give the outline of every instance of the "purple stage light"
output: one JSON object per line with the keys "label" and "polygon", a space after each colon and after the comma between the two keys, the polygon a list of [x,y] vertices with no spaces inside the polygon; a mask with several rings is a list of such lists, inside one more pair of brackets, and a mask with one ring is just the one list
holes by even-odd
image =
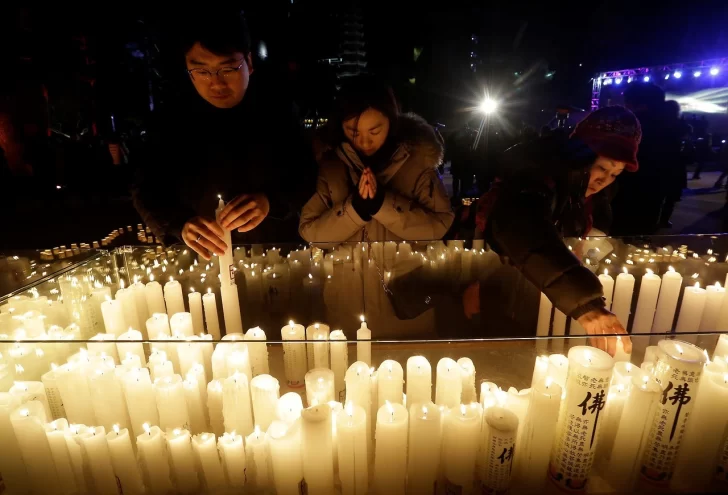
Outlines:
{"label": "purple stage light", "polygon": [[681,78],[682,74],[682,72],[680,71],[675,71],[673,75],[676,79],[677,79]]}
{"label": "purple stage light", "polygon": [[714,76],[718,74],[720,72],[719,68],[715,67],[714,67],[710,69],[710,75]]}
{"label": "purple stage light", "polygon": [[614,81],[610,78],[605,78],[603,82],[604,85],[611,85],[613,82]]}
{"label": "purple stage light", "polygon": [[650,81],[650,76],[646,76],[648,75],[644,76],[643,81],[646,83]]}
{"label": "purple stage light", "polygon": [[702,74],[703,73],[699,70],[695,70],[697,71],[694,71],[693,76],[696,78],[701,76]]}
{"label": "purple stage light", "polygon": [[615,77],[614,83],[618,85],[621,84],[622,80],[622,78],[620,77],[616,78]]}

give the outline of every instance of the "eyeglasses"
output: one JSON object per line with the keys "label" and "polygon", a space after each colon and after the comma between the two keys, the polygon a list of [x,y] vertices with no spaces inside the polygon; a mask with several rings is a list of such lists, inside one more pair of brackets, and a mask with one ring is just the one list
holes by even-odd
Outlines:
{"label": "eyeglasses", "polygon": [[221,75],[222,77],[226,79],[234,77],[238,75],[241,67],[246,63],[244,59],[237,67],[225,67],[221,68],[216,71],[212,71],[205,69],[196,68],[187,70],[188,73],[194,81],[198,81],[207,82],[211,80],[213,76]]}

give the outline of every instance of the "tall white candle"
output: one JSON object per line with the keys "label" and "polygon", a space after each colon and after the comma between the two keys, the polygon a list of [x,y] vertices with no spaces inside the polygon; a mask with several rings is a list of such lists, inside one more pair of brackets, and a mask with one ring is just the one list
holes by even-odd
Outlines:
{"label": "tall white candle", "polygon": [[391,360],[384,360],[377,371],[378,399],[378,407],[382,407],[386,402],[403,404],[404,375],[402,367],[397,361]]}
{"label": "tall white candle", "polygon": [[[689,286],[685,288],[683,298],[680,306],[678,319],[674,330],[678,333],[697,332],[699,328],[700,323],[705,307],[707,294],[705,289],[701,288],[697,282],[694,286]],[[683,340],[693,343],[698,339],[694,334],[690,336],[684,336]]]}
{"label": "tall white candle", "polygon": [[106,440],[113,469],[121,488],[122,493],[136,495],[145,493],[143,481],[132,445],[128,429],[114,425],[113,430],[106,434]]}
{"label": "tall white candle", "polygon": [[[550,465],[550,474],[553,481],[558,485],[573,489],[580,489],[586,486],[594,458],[593,454],[597,448],[602,412],[607,402],[607,392],[614,364],[614,359],[605,352],[595,348],[583,346],[571,347],[568,354],[569,366],[563,402],[560,411],[555,447],[552,453]],[[582,463],[573,465],[569,461],[572,454],[576,457],[581,455]],[[571,434],[577,427],[580,433],[577,437]]]}
{"label": "tall white candle", "polygon": [[138,452],[139,461],[143,476],[145,485],[150,493],[157,495],[164,495],[173,489],[172,483],[170,477],[168,454],[165,443],[165,438],[159,427],[146,424],[144,426],[145,432],[137,437],[136,444]]}
{"label": "tall white candle", "polygon": [[641,284],[632,329],[632,333],[650,333],[653,323],[659,293],[662,279],[651,270],[647,269],[641,280]]}
{"label": "tall white candle", "polygon": [[605,298],[606,308],[609,309],[612,307],[614,287],[614,281],[613,277],[609,275],[608,269],[605,269],[603,274],[600,274],[598,277],[603,289],[604,296]]}
{"label": "tall white candle", "polygon": [[279,384],[278,380],[271,376],[266,374],[255,376],[250,383],[252,400],[253,413],[255,424],[260,426],[261,430],[266,431],[271,423],[275,418],[277,403],[279,399]]}
{"label": "tall white candle", "polygon": [[115,293],[115,299],[121,303],[125,322],[128,327],[138,330],[141,328],[142,321],[139,320],[139,313],[136,306],[136,299],[132,290],[121,288]]}
{"label": "tall white candle", "polygon": [[269,374],[269,369],[268,352],[266,342],[266,334],[259,326],[248,330],[245,335],[251,366],[253,376],[264,374]]}
{"label": "tall white candle", "polygon": [[246,454],[242,436],[232,433],[226,433],[218,439],[218,449],[220,453],[221,461],[228,485],[233,488],[240,490],[244,488],[246,477]]}
{"label": "tall white candle", "polygon": [[642,477],[652,483],[665,485],[673,474],[677,454],[681,445],[684,434],[684,430],[695,404],[694,398],[698,388],[703,366],[706,358],[701,349],[684,341],[663,340],[658,343],[661,352],[654,368],[654,376],[663,389],[661,399],[648,424],[649,431],[640,470]]}
{"label": "tall white candle", "polygon": [[357,361],[365,363],[369,366],[372,366],[371,351],[371,331],[368,327],[363,315],[361,317],[361,325],[356,334],[357,344]]}
{"label": "tall white candle", "polygon": [[334,380],[335,396],[335,400],[339,402],[343,402],[345,398],[345,378],[346,372],[349,366],[348,361],[348,351],[346,337],[342,330],[336,330],[331,332],[329,336],[330,342],[331,364],[331,368],[334,373],[335,381]]}
{"label": "tall white candle", "polygon": [[536,359],[534,367],[534,371],[532,377],[531,386],[533,387],[534,384],[539,382],[544,379],[548,376],[549,364],[549,355],[539,355]]}
{"label": "tall white candle", "polygon": [[[148,310],[151,315],[158,313],[166,313],[166,308],[161,285],[157,282],[153,280],[146,284],[144,292]],[[151,280],[153,277],[149,276]]]}
{"label": "tall white candle", "polygon": [[121,384],[116,375],[115,370],[101,367],[97,367],[88,373],[88,383],[91,394],[93,407],[95,414],[97,423],[110,431],[114,424],[119,424],[123,428],[130,428],[131,425],[127,411],[127,406]]}
{"label": "tall white candle", "polygon": [[220,380],[212,380],[207,386],[207,399],[208,415],[212,431],[217,435],[222,435],[225,431],[223,412],[223,386]]}
{"label": "tall white candle", "polygon": [[[226,333],[242,333],[243,331],[239,299],[237,286],[235,282],[235,274],[233,252],[231,234],[230,230],[224,230],[224,240],[227,246],[223,255],[219,256],[220,275],[221,285],[221,295]],[[219,222],[219,214],[224,207],[224,201],[220,199],[216,213]]]}
{"label": "tall white candle", "polygon": [[205,332],[203,313],[202,298],[201,294],[193,290],[193,291],[188,294],[188,300],[194,333],[198,335]]}
{"label": "tall white candle", "polygon": [[186,377],[183,382],[183,387],[186,405],[188,413],[189,421],[188,427],[192,433],[201,433],[207,430],[206,408],[202,398],[200,385],[198,379],[194,374],[190,373]]}
{"label": "tall white candle", "polygon": [[713,353],[713,359],[718,358],[724,358],[728,357],[728,334],[721,334],[715,347]]}
{"label": "tall white candle", "polygon": [[144,365],[146,365],[146,360],[142,342],[141,344],[142,336],[141,331],[133,330],[129,330],[118,337],[116,344],[118,355],[122,360],[129,354],[138,356],[140,361]]}
{"label": "tall white candle", "polygon": [[623,272],[617,276],[614,294],[614,300],[612,304],[612,311],[625,328],[627,327],[631,310],[632,299],[635,282],[634,276],[628,272],[625,267]]}
{"label": "tall white candle", "polygon": [[250,395],[248,378],[242,373],[237,372],[223,381],[223,414],[225,431],[231,432],[233,431],[246,436],[253,432],[254,426]]}
{"label": "tall white candle", "polygon": [[77,485],[66,441],[66,431],[68,428],[68,423],[64,417],[45,425],[46,435],[58,476],[61,490],[64,493],[74,493],[81,491]]}
{"label": "tall white candle", "polygon": [[671,332],[672,327],[682,284],[683,277],[670,266],[668,271],[663,274],[661,287],[651,333]]}
{"label": "tall white candle", "polygon": [[86,430],[81,432],[78,437],[85,453],[85,458],[88,459],[89,470],[94,483],[94,492],[103,495],[116,495],[118,491],[116,479],[106,438],[106,433],[104,427],[88,427]]}
{"label": "tall white candle", "polygon": [[167,314],[171,321],[174,314],[185,312],[184,302],[181,285],[179,281],[175,280],[170,277],[170,281],[164,285],[164,296],[166,304]]}
{"label": "tall white candle", "polygon": [[29,491],[32,485],[21,453],[21,449],[10,418],[12,413],[20,405],[20,398],[12,395],[6,392],[0,392],[0,446],[0,472],[2,472],[3,480],[8,490],[15,490],[19,493],[24,493]]}
{"label": "tall white candle", "polygon": [[407,475],[408,479],[407,490],[410,494],[426,493],[433,490],[439,472],[442,441],[442,421],[440,408],[430,401],[422,403],[412,402],[410,406],[409,421],[409,433]]}
{"label": "tall white candle", "polygon": [[332,435],[331,410],[329,404],[319,404],[303,410],[301,414],[302,430],[302,440],[301,438],[304,477],[306,481],[308,492],[327,495],[334,493],[333,441]]}
{"label": "tall white candle", "polygon": [[172,334],[172,336],[186,337],[190,337],[194,335],[194,328],[191,314],[186,312],[178,312],[171,316],[169,321]]}
{"label": "tall white candle", "polygon": [[273,482],[277,495],[299,495],[303,473],[303,460],[301,454],[302,449],[301,440],[301,422],[297,420],[291,424],[275,420],[270,426],[267,433],[272,471]]}
{"label": "tall white candle", "polygon": [[208,287],[208,292],[202,296],[202,300],[207,331],[216,341],[221,339],[221,334],[215,294]]}
{"label": "tall white candle", "polygon": [[105,328],[107,333],[117,336],[122,334],[127,330],[128,326],[125,320],[121,302],[117,300],[106,300],[101,305],[101,310]]}
{"label": "tall white candle", "polygon": [[378,410],[376,418],[376,443],[374,473],[374,485],[378,493],[405,494],[405,483],[407,468],[407,446],[408,414],[406,409],[403,405],[396,403],[394,404],[387,402]]}
{"label": "tall white candle", "polygon": [[157,339],[160,334],[167,336],[171,336],[171,330],[169,324],[169,317],[164,313],[154,313],[146,322],[146,326],[148,334],[151,339]]}
{"label": "tall white candle", "polygon": [[54,419],[66,418],[66,412],[63,404],[58,386],[58,375],[56,371],[57,367],[52,364],[52,370],[47,372],[41,376],[41,381],[44,387],[49,407],[51,413],[50,417]]}
{"label": "tall white candle", "polygon": [[461,402],[464,404],[468,404],[472,402],[477,402],[477,392],[475,386],[475,378],[476,372],[474,364],[470,358],[465,357],[458,359],[457,364],[461,367],[462,389]]}
{"label": "tall white candle", "polygon": [[177,489],[180,493],[189,494],[199,493],[199,481],[191,441],[191,436],[188,430],[178,428],[167,432],[166,437],[167,445],[170,461],[172,478]]}
{"label": "tall white candle", "polygon": [[342,494],[353,495],[367,493],[369,469],[368,468],[369,458],[367,449],[368,445],[368,434],[365,410],[359,406],[355,406],[352,402],[348,402],[341,413],[337,415],[336,423],[338,466],[339,477],[342,485]]}
{"label": "tall white candle", "polygon": [[132,292],[134,296],[135,304],[137,311],[137,324],[140,326],[135,329],[143,332],[145,330],[142,326],[150,316],[150,314],[146,298],[145,285],[138,280],[131,284],[128,290]]}
{"label": "tall white candle", "polygon": [[303,403],[300,395],[294,392],[289,392],[280,397],[276,405],[276,420],[280,421],[288,425],[292,425],[300,416],[303,409]]}
{"label": "tall white candle", "polygon": [[706,286],[707,296],[704,311],[700,323],[699,330],[702,332],[713,331],[718,330],[717,325],[720,311],[724,298],[726,290],[717,282],[713,285]]}
{"label": "tall white candle", "polygon": [[163,430],[178,428],[189,428],[190,423],[182,381],[182,378],[178,375],[174,375],[170,377],[157,378],[154,383],[155,392],[157,407],[159,415],[159,425]]}
{"label": "tall white candle", "polygon": [[93,490],[92,481],[88,472],[88,463],[85,461],[80,439],[80,433],[86,429],[85,425],[74,424],[69,426],[65,433],[66,446],[71,464],[74,478],[77,486],[80,493],[88,493]]}
{"label": "tall white candle", "polygon": [[473,485],[476,460],[478,451],[481,417],[478,409],[461,404],[459,408],[453,408],[445,414],[442,437],[442,454],[443,470],[448,483],[461,488],[462,492],[469,492]]}
{"label": "tall white candle", "polygon": [[453,360],[449,358],[443,358],[437,363],[436,390],[436,397],[435,404],[442,405],[451,408],[459,406],[461,402],[462,386],[462,380],[460,366]]}
{"label": "tall white candle", "polygon": [[406,382],[406,392],[408,405],[417,403],[424,404],[431,402],[432,387],[431,366],[428,360],[422,356],[413,356],[407,359],[406,367],[407,371]]}
{"label": "tall white candle", "polygon": [[494,406],[484,411],[483,434],[485,441],[482,447],[485,454],[484,461],[481,467],[480,478],[485,488],[494,493],[507,492],[510,486],[511,478],[511,469],[514,458],[515,444],[519,425],[517,416],[505,408]]}
{"label": "tall white candle", "polygon": [[[541,292],[540,296],[539,309],[537,323],[536,335],[540,337],[547,337],[550,332],[552,312],[553,312],[553,305],[545,294]],[[546,342],[540,339],[536,344],[540,347],[546,345]]]}
{"label": "tall white candle", "polygon": [[245,438],[246,452],[246,475],[251,490],[262,492],[267,491],[269,484],[270,460],[267,437],[261,430],[257,424],[255,429],[250,435]]}
{"label": "tall white candle", "polygon": [[234,350],[227,355],[226,362],[227,376],[230,376],[237,372],[245,375],[249,383],[252,378],[252,369],[247,345],[243,343],[235,344]]}
{"label": "tall white candle", "polygon": [[[283,346],[285,373],[288,386],[293,388],[297,388],[304,385],[304,379],[307,371],[306,348],[306,343],[299,343],[285,342]],[[303,326],[296,324],[291,320],[288,325],[284,326],[281,330],[282,340],[287,341],[301,341],[305,340],[305,330]]]}
{"label": "tall white candle", "polygon": [[46,418],[50,420],[53,417],[50,408],[48,398],[46,397],[45,388],[42,382],[30,381],[16,381],[13,386],[8,390],[10,394],[19,397],[21,404],[30,401],[39,401],[43,406]]}
{"label": "tall white candle", "polygon": [[549,356],[549,364],[547,374],[547,376],[552,377],[553,381],[563,389],[565,388],[567,378],[569,363],[569,359],[565,356],[561,354],[553,354]]}
{"label": "tall white candle", "polygon": [[217,448],[216,438],[214,434],[204,433],[203,434],[195,435],[192,440],[192,445],[196,460],[196,464],[200,470],[201,479],[208,492],[214,492],[224,487],[226,482],[224,472],[220,460]]}
{"label": "tall white candle", "polygon": [[644,451],[647,433],[655,410],[658,406],[658,398],[661,387],[651,378],[644,374],[630,377],[631,386],[629,396],[624,406],[608,464],[605,470],[605,478],[615,490],[626,492],[631,491],[641,464],[641,456]]}
{"label": "tall white candle", "polygon": [[347,371],[345,378],[346,388],[346,400],[352,402],[354,405],[362,407],[366,412],[368,437],[368,446],[367,450],[371,458],[373,454],[372,434],[374,431],[375,418],[377,407],[376,401],[373,395],[373,386],[371,377],[372,371],[364,362],[358,361],[351,365]]}
{"label": "tall white candle", "polygon": [[334,382],[334,372],[326,368],[317,368],[307,372],[305,378],[307,403],[310,406],[323,403],[327,403],[334,400],[335,395]]}

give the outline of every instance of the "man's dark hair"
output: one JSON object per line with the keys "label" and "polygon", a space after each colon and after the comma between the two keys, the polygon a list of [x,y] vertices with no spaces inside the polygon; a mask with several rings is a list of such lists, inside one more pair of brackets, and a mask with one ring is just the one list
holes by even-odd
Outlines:
{"label": "man's dark hair", "polygon": [[238,52],[248,55],[251,50],[250,34],[243,11],[216,7],[212,12],[197,12],[183,21],[179,33],[179,51],[184,56],[197,41],[206,49],[218,55],[227,55]]}
{"label": "man's dark hair", "polygon": [[650,83],[632,83],[624,92],[624,103],[631,109],[637,110],[646,109],[655,111],[660,110],[665,101],[665,91],[654,84]]}

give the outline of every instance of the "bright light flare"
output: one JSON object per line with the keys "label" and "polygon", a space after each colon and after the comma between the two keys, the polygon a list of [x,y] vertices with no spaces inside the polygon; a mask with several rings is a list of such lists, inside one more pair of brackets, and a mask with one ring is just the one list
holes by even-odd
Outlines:
{"label": "bright light flare", "polygon": [[487,98],[480,104],[479,109],[483,114],[489,115],[495,113],[498,109],[499,105],[497,101],[490,98]]}

